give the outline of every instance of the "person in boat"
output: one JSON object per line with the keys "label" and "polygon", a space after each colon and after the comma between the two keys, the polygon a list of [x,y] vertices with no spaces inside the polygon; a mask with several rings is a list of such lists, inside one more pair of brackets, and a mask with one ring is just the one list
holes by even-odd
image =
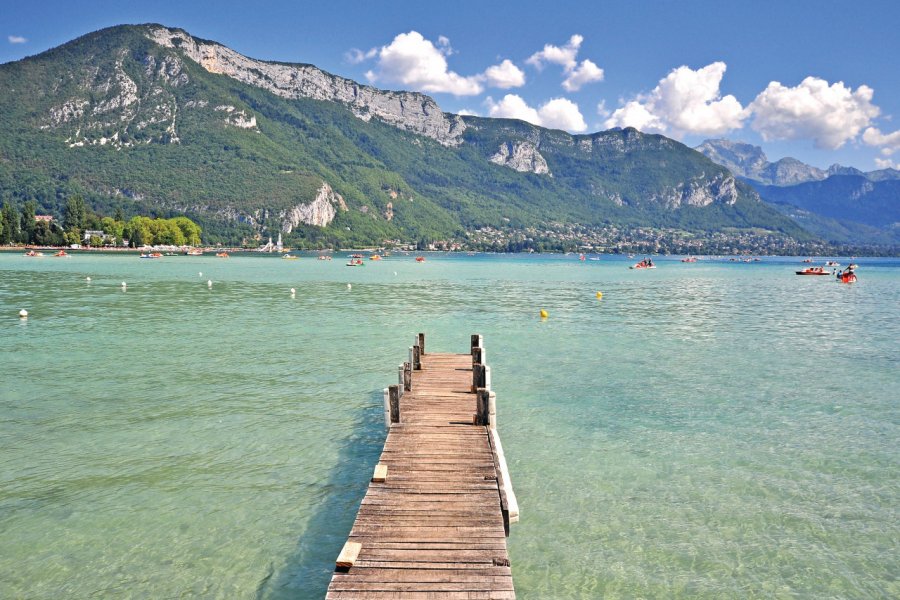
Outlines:
{"label": "person in boat", "polygon": [[653,266],[652,259],[648,258],[646,261],[646,265],[647,267],[651,267]]}

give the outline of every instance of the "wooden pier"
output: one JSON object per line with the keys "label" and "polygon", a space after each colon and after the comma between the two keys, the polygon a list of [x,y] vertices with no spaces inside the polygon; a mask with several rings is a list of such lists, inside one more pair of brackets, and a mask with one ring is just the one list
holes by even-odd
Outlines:
{"label": "wooden pier", "polygon": [[398,367],[398,384],[385,389],[385,421],[388,431],[385,445],[347,541],[338,558],[326,599],[440,598],[445,599],[513,599],[515,594],[506,542],[510,523],[518,520],[518,509],[496,427],[496,398],[490,387],[490,369],[486,364],[482,336],[473,334],[469,354],[426,354],[424,334],[419,334],[409,352],[409,361]]}

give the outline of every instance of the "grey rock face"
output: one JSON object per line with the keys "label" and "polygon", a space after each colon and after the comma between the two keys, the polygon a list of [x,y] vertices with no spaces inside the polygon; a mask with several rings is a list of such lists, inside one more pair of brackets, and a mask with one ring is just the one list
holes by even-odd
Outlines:
{"label": "grey rock face", "polygon": [[306,98],[343,103],[359,118],[366,121],[374,117],[396,127],[431,138],[446,146],[458,146],[462,141],[461,136],[466,127],[462,117],[444,113],[433,99],[425,95],[411,92],[390,92],[359,84],[351,80],[329,74],[311,65],[280,64],[254,60],[218,44],[196,40],[182,31],[153,26],[147,34],[150,39],[164,47],[177,48],[209,72],[223,74],[253,86],[259,87],[285,98]]}
{"label": "grey rock face", "polygon": [[289,233],[301,223],[320,227],[324,227],[332,222],[338,210],[346,212],[348,208],[342,196],[336,193],[327,182],[323,182],[319,189],[316,197],[312,202],[299,204],[281,214],[282,222],[282,229],[283,233]]}
{"label": "grey rock face", "polygon": [[661,203],[670,209],[676,209],[683,206],[702,207],[715,203],[733,205],[738,199],[739,195],[734,176],[730,174],[719,173],[710,179],[703,174],[684,183],[680,183],[675,187],[666,189],[652,200]]}
{"label": "grey rock face", "polygon": [[549,169],[546,161],[531,142],[507,142],[501,145],[497,153],[490,157],[490,162],[510,168],[520,172],[530,172],[538,174],[549,174]]}

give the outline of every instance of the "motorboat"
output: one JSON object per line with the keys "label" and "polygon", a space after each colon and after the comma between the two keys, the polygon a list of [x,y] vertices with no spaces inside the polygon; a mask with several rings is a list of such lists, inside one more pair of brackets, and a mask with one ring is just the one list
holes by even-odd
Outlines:
{"label": "motorboat", "polygon": [[30,251],[25,253],[24,256],[31,257],[42,257],[45,255],[41,252],[38,252],[34,250],[30,250]]}
{"label": "motorboat", "polygon": [[299,257],[289,254],[284,254],[280,257],[284,260],[297,260]]}
{"label": "motorboat", "polygon": [[216,257],[223,258],[229,258],[229,254],[226,252],[219,252],[221,253],[216,253]]}
{"label": "motorboat", "polygon": [[69,258],[70,256],[65,250],[61,250],[56,253],[52,255],[55,257],[62,257]]}
{"label": "motorboat", "polygon": [[827,271],[824,267],[818,266],[816,267],[810,267],[794,272],[798,275],[812,275],[816,276],[827,275],[831,275],[833,271]]}
{"label": "motorboat", "polygon": [[141,254],[139,258],[146,259],[156,259],[164,257],[161,253],[157,252],[154,252],[150,253]]}
{"label": "motorboat", "polygon": [[688,257],[681,259],[682,264],[683,263],[693,263],[697,262],[697,258],[692,256]]}
{"label": "motorboat", "polygon": [[365,264],[362,259],[363,258],[353,258],[351,257],[349,261],[346,264],[346,266],[365,266]]}
{"label": "motorboat", "polygon": [[421,263],[426,261],[424,260],[426,260],[424,256],[417,256],[415,259],[415,261]]}
{"label": "motorboat", "polygon": [[653,263],[651,259],[647,258],[629,267],[631,269],[654,269],[657,267]]}

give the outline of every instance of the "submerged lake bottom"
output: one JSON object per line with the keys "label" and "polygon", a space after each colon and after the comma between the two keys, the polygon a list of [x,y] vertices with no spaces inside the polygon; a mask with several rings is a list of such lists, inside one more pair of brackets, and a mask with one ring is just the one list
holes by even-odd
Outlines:
{"label": "submerged lake bottom", "polygon": [[466,353],[471,333],[483,334],[497,399],[498,424],[521,513],[507,540],[518,598],[900,598],[897,564],[900,533],[900,351],[900,261],[857,258],[859,282],[841,285],[831,277],[797,277],[799,258],[765,258],[755,263],[653,257],[656,270],[629,270],[634,260],[605,256],[586,262],[571,256],[426,254],[425,263],[399,254],[355,268],[306,256],[291,262],[264,256],[138,258],[134,255],[75,254],[68,260],[0,252],[0,542],[0,598],[322,598],[385,439],[381,389],[394,382],[414,334],[425,331],[429,350]]}

